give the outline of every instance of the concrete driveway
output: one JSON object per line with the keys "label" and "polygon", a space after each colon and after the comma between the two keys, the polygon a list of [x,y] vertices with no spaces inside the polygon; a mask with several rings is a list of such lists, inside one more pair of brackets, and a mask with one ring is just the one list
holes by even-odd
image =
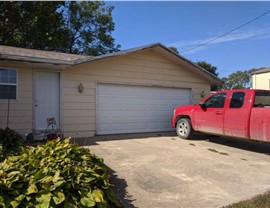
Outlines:
{"label": "concrete driveway", "polygon": [[204,135],[196,135],[193,140],[184,140],[180,139],[173,133],[163,133],[161,134],[142,134],[120,135],[101,136],[80,141],[81,144],[87,146],[100,157],[104,158],[105,164],[112,170],[113,176],[113,181],[118,195],[125,207],[135,207],[146,208],[153,207],[157,208],[162,207],[169,207],[174,208],[179,207],[188,208],[197,207],[204,208],[219,207],[250,198],[265,191],[270,190],[270,145]]}

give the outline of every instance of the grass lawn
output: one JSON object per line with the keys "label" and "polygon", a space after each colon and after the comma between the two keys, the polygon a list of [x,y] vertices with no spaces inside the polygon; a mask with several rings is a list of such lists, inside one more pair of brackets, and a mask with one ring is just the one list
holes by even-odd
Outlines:
{"label": "grass lawn", "polygon": [[252,199],[240,202],[224,207],[222,208],[270,208],[270,191],[269,191],[265,193],[254,197]]}

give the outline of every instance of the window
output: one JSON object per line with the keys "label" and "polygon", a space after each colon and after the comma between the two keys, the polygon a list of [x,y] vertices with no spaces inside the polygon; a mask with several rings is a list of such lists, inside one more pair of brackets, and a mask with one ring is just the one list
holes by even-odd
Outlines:
{"label": "window", "polygon": [[231,108],[241,108],[243,105],[245,97],[245,93],[243,92],[234,92],[231,98],[230,107]]}
{"label": "window", "polygon": [[226,97],[226,93],[219,93],[214,95],[205,102],[205,106],[208,108],[223,108],[225,103]]}
{"label": "window", "polygon": [[255,107],[259,107],[270,106],[270,92],[264,91],[256,91],[255,96],[255,100],[254,105]]}
{"label": "window", "polygon": [[0,99],[16,99],[17,95],[17,71],[14,69],[8,69],[0,68]]}

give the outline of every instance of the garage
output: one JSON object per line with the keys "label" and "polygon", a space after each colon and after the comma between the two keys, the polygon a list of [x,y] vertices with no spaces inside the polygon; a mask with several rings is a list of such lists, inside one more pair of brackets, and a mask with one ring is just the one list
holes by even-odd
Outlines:
{"label": "garage", "polygon": [[[199,102],[202,98],[210,93],[210,86],[222,83],[217,77],[180,55],[175,53],[161,43],[156,43],[96,56],[86,56],[28,49],[5,46],[0,46],[0,56],[1,70],[16,72],[17,81],[13,84],[17,91],[16,98],[10,101],[10,108],[13,112],[9,118],[10,127],[23,135],[32,132],[38,136],[42,130],[47,128],[46,118],[52,115],[45,115],[40,121],[37,111],[44,112],[47,105],[36,105],[40,96],[47,101],[52,99],[50,93],[45,94],[36,90],[39,78],[32,75],[43,73],[57,75],[58,79],[51,80],[51,84],[59,87],[56,99],[59,111],[54,117],[58,118],[57,123],[58,127],[65,137],[84,138],[90,138],[97,134],[101,135],[127,133],[154,132],[171,131],[171,119],[173,111],[176,106]],[[6,115],[6,101],[0,103],[0,114]],[[7,118],[3,117],[0,127],[5,127]],[[42,120],[43,126],[36,125]],[[11,83],[3,83],[7,86]]]}
{"label": "garage", "polygon": [[170,122],[174,108],[180,105],[186,105],[191,103],[191,89],[156,87],[123,85],[105,84],[97,84],[97,118],[96,127],[98,135],[128,133],[153,132],[172,131],[171,122]]}

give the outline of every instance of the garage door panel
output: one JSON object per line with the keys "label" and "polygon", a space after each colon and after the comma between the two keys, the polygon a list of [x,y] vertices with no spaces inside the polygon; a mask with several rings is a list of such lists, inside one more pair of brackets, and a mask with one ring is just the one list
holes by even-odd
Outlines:
{"label": "garage door panel", "polygon": [[190,104],[190,90],[186,89],[165,88],[157,87],[132,86],[120,85],[98,84],[97,89],[97,134],[110,134],[125,133],[148,132],[152,132],[169,131],[173,130],[171,127],[170,121],[173,111],[176,106]]}

